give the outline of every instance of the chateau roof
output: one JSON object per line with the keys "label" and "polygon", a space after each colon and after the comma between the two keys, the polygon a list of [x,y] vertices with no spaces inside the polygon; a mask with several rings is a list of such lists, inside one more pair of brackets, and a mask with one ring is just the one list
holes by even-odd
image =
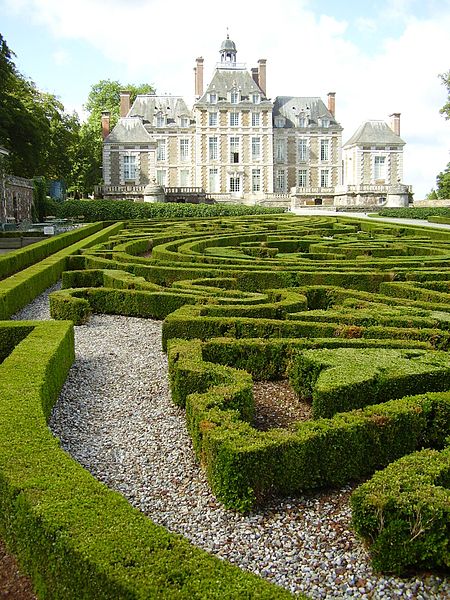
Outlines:
{"label": "chateau roof", "polygon": [[146,130],[144,126],[141,118],[135,117],[124,117],[119,119],[116,125],[108,136],[104,140],[105,143],[149,143],[153,139]]}
{"label": "chateau roof", "polygon": [[135,100],[129,112],[128,117],[141,116],[143,120],[152,123],[155,115],[161,112],[167,119],[169,125],[172,119],[175,124],[178,117],[185,116],[191,118],[192,114],[188,108],[183,98],[178,96],[138,95]]}
{"label": "chateau roof", "polygon": [[224,68],[216,69],[212,79],[203,95],[197,102],[197,104],[207,102],[209,92],[216,93],[219,101],[227,100],[227,93],[234,89],[240,90],[241,99],[246,99],[250,97],[251,93],[259,92],[265,100],[265,95],[247,70],[243,68]]}
{"label": "chateau roof", "polygon": [[406,143],[390,128],[386,122],[379,120],[371,120],[365,122],[360,126],[349,140],[344,144],[343,148],[358,145],[380,145],[384,146],[389,145],[397,145],[402,146]]}
{"label": "chateau roof", "polygon": [[331,126],[340,126],[320,97],[304,97],[276,96],[273,111],[273,117],[282,116],[286,119],[285,127],[298,127],[298,117],[302,114],[309,119],[310,123],[317,124],[320,118],[329,118]]}

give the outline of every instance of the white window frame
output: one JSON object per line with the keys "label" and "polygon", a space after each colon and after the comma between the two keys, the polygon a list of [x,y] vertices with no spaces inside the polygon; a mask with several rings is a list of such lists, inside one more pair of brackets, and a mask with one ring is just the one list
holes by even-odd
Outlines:
{"label": "white window frame", "polygon": [[373,161],[373,177],[374,181],[382,180],[386,181],[387,177],[387,155],[375,155]]}
{"label": "white window frame", "polygon": [[275,146],[275,154],[276,162],[285,162],[286,158],[287,150],[287,140],[283,138],[279,139],[276,139]]}
{"label": "white window frame", "polygon": [[179,174],[179,183],[180,187],[189,187],[190,185],[190,169],[180,169]]}
{"label": "white window frame", "polygon": [[209,112],[208,115],[208,126],[211,127],[217,127],[218,121],[218,115],[217,111],[213,112]]}
{"label": "white window frame", "polygon": [[276,172],[276,180],[275,184],[276,188],[276,192],[281,193],[285,193],[287,188],[286,174],[286,170],[284,169],[278,169]]}
{"label": "white window frame", "polygon": [[283,128],[285,124],[285,118],[281,116],[276,116],[274,120],[275,128]]}
{"label": "white window frame", "polygon": [[309,153],[309,149],[308,138],[302,137],[304,138],[298,138],[297,143],[297,162],[306,162],[308,161]]}
{"label": "white window frame", "polygon": [[306,169],[298,169],[297,174],[297,187],[304,188],[308,186],[308,170]]}
{"label": "white window frame", "polygon": [[240,100],[240,94],[238,90],[232,90],[230,93],[230,103],[233,104],[238,104]]}
{"label": "white window frame", "polygon": [[164,114],[162,112],[158,112],[156,115],[156,126],[157,128],[161,128],[165,127],[166,123],[166,119]]}
{"label": "white window frame", "polygon": [[136,155],[132,154],[123,154],[123,177],[124,181],[135,181],[137,172],[137,164]]}
{"label": "white window frame", "polygon": [[261,158],[261,137],[259,136],[253,136],[251,139],[251,156],[253,161],[259,161]]}
{"label": "white window frame", "polygon": [[301,128],[306,128],[308,124],[308,118],[303,115],[299,115],[298,120],[298,127]]}
{"label": "white window frame", "polygon": [[209,169],[208,183],[209,185],[209,192],[214,193],[218,192],[219,191],[218,186],[219,181],[218,179],[219,175],[219,171],[217,167],[214,167]]}
{"label": "white window frame", "polygon": [[252,191],[253,193],[260,192],[261,190],[261,169],[259,168],[256,168],[252,169]]}
{"label": "white window frame", "polygon": [[261,113],[257,112],[252,112],[251,115],[251,121],[252,127],[259,127],[261,122]]}
{"label": "white window frame", "polygon": [[231,111],[229,114],[229,123],[230,127],[239,127],[240,119],[240,115],[239,111]]}
{"label": "white window frame", "polygon": [[164,187],[166,187],[167,177],[167,170],[165,169],[156,169],[156,180],[158,184]]}
{"label": "white window frame", "polygon": [[234,173],[229,175],[229,192],[232,193],[236,193],[241,192],[241,177],[238,173]]}
{"label": "white window frame", "polygon": [[321,118],[320,121],[320,126],[324,128],[329,128],[330,126],[330,119],[328,118]]}
{"label": "white window frame", "polygon": [[156,161],[159,162],[165,162],[167,159],[167,143],[166,139],[159,139],[157,140],[157,144]]}
{"label": "white window frame", "polygon": [[330,139],[328,138],[321,138],[320,143],[320,161],[323,162],[329,162],[330,158]]}
{"label": "white window frame", "polygon": [[215,92],[210,92],[209,95],[209,102],[212,104],[217,104],[217,93]]}
{"label": "white window frame", "polygon": [[186,116],[181,116],[180,119],[180,127],[185,128],[189,127],[190,121],[188,117]]}
{"label": "white window frame", "polygon": [[239,164],[241,159],[240,142],[240,136],[232,136],[229,138],[230,160],[230,164]]}
{"label": "white window frame", "polygon": [[180,138],[179,142],[180,162],[188,162],[190,159],[190,142],[189,138]]}
{"label": "white window frame", "polygon": [[218,137],[216,136],[209,136],[208,139],[208,159],[209,161],[213,161],[218,160]]}
{"label": "white window frame", "polygon": [[330,170],[328,169],[321,169],[320,172],[320,187],[322,188],[326,188],[330,187]]}
{"label": "white window frame", "polygon": [[253,104],[259,104],[261,100],[261,97],[259,93],[253,93],[252,96],[252,100]]}

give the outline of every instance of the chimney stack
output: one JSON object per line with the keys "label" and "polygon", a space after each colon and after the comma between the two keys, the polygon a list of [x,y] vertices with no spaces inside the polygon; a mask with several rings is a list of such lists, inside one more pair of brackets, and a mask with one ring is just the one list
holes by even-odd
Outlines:
{"label": "chimney stack", "polygon": [[195,78],[195,97],[200,98],[203,94],[203,78],[204,58],[200,57],[196,59],[196,67],[194,68]]}
{"label": "chimney stack", "polygon": [[259,87],[259,71],[257,67],[253,68],[252,67],[251,72],[252,78]]}
{"label": "chimney stack", "polygon": [[334,92],[329,92],[328,95],[328,109],[334,118],[335,116],[335,107],[336,107],[335,103],[335,99],[336,93]]}
{"label": "chimney stack", "polygon": [[103,140],[109,135],[110,131],[110,112],[108,111],[102,111],[101,116],[102,136]]}
{"label": "chimney stack", "polygon": [[120,117],[126,117],[130,109],[130,102],[131,92],[129,91],[121,91],[120,94]]}
{"label": "chimney stack", "polygon": [[401,113],[394,113],[390,115],[391,121],[391,128],[394,132],[396,135],[400,136],[400,117]]}
{"label": "chimney stack", "polygon": [[259,59],[258,62],[258,84],[264,94],[265,96],[266,94],[266,66],[267,60],[265,59]]}

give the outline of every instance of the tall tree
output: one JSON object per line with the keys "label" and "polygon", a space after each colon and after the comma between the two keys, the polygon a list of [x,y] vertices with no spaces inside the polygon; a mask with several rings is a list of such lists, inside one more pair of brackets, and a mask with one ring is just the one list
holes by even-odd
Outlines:
{"label": "tall tree", "polygon": [[134,84],[123,85],[118,81],[102,80],[92,86],[86,103],[84,107],[89,114],[87,120],[81,125],[79,147],[74,163],[74,182],[72,190],[84,195],[92,192],[95,186],[101,182],[102,176],[102,139],[101,116],[102,111],[109,111],[111,115],[111,128],[115,125],[119,117],[120,107],[120,91],[125,89],[131,92],[132,103],[138,94],[146,94],[154,92],[153,86],[147,84],[133,85]]}
{"label": "tall tree", "polygon": [[446,169],[437,175],[436,180],[437,187],[436,194],[439,199],[450,199],[450,163],[448,163]]}
{"label": "tall tree", "polygon": [[440,113],[444,115],[446,119],[450,119],[450,69],[449,71],[438,76],[441,78],[443,84],[446,86],[447,90],[447,101],[444,106],[440,109]]}

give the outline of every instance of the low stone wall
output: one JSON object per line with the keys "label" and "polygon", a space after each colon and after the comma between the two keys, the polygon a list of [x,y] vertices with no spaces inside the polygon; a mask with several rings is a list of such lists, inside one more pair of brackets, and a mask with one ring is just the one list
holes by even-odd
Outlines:
{"label": "low stone wall", "polygon": [[450,199],[437,199],[435,200],[426,200],[414,201],[413,203],[413,207],[450,207]]}

